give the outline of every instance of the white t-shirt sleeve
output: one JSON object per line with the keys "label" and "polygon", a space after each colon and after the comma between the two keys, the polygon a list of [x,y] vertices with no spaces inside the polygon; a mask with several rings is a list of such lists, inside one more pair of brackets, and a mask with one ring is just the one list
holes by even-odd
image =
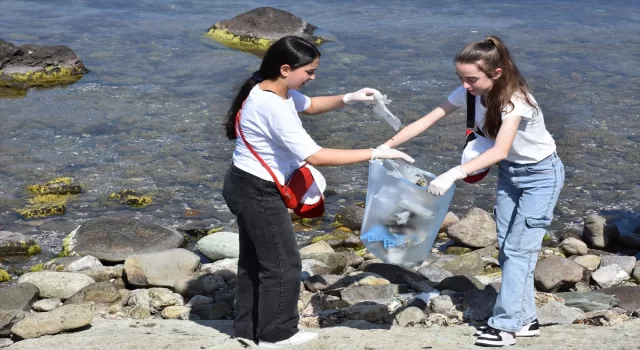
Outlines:
{"label": "white t-shirt sleeve", "polygon": [[282,113],[269,119],[273,121],[271,125],[274,140],[285,147],[297,157],[299,161],[302,161],[322,148],[311,138],[303,127],[299,118],[295,115],[287,113]]}
{"label": "white t-shirt sleeve", "polygon": [[457,107],[461,107],[466,106],[466,88],[465,90],[463,86],[460,86],[452,93],[448,96],[448,101],[453,105]]}
{"label": "white t-shirt sleeve", "polygon": [[[515,116],[519,116],[524,119],[531,120],[536,112],[536,108],[529,105],[525,100],[520,97],[513,97],[511,101],[513,104],[513,109],[511,106],[507,106],[505,111],[502,114],[501,119],[504,120],[510,117]],[[531,101],[535,103],[534,100]]]}
{"label": "white t-shirt sleeve", "polygon": [[302,112],[309,108],[311,104],[311,98],[295,90],[289,90],[288,93],[290,94],[288,95],[292,97],[297,112]]}

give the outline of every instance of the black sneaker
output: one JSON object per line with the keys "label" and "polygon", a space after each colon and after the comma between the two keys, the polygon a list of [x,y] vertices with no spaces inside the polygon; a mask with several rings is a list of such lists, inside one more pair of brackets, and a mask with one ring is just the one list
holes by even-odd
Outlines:
{"label": "black sneaker", "polygon": [[508,346],[516,344],[516,337],[514,333],[507,332],[490,327],[486,327],[488,328],[476,339],[475,345],[478,346],[493,347],[497,347]]}
{"label": "black sneaker", "polygon": [[[540,327],[537,319],[536,319],[530,323],[523,326],[520,330],[516,332],[516,337],[532,337],[540,335]],[[490,327],[486,325],[478,328],[474,336],[478,337],[479,336]]]}

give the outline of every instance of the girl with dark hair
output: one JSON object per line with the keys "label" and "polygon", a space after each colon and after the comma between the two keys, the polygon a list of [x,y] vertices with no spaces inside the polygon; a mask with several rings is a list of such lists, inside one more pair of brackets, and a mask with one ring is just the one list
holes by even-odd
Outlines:
{"label": "girl with dark hair", "polygon": [[533,274],[544,235],[552,220],[553,210],[564,182],[564,166],[557,154],[554,140],[546,129],[542,112],[529,90],[527,83],[514,63],[507,48],[499,38],[491,36],[482,41],[468,44],[455,56],[455,68],[462,85],[451,94],[446,101],[425,116],[403,129],[379,148],[384,149],[402,144],[425,131],[436,122],[466,104],[466,94],[470,93],[475,103],[475,123],[478,128],[475,133],[482,133],[493,142],[490,148],[464,164],[455,167],[434,179],[429,186],[429,191],[435,195],[443,195],[456,180],[460,180],[477,171],[499,163],[496,203],[494,210],[499,246],[499,260],[502,271],[502,282],[493,313],[486,326],[480,327],[475,345],[484,346],[503,346],[516,344],[516,336],[533,336],[539,334],[536,312]]}
{"label": "girl with dark hair", "polygon": [[[239,257],[236,284],[237,288],[235,306],[237,316],[233,325],[233,336],[252,340],[262,346],[271,348],[304,343],[317,337],[316,333],[299,331],[297,306],[300,292],[301,261],[289,213],[272,176],[251,151],[247,143],[267,165],[281,184],[304,162],[313,165],[343,165],[374,159],[387,159],[400,158],[413,162],[408,155],[393,149],[368,149],[348,150],[320,148],[303,128],[298,113],[313,115],[330,111],[351,103],[372,101],[377,90],[366,88],[345,95],[310,98],[296,91],[314,78],[319,64],[320,51],[311,43],[299,37],[289,36],[276,41],[267,51],[258,70],[240,88],[227,115],[226,132],[228,137],[235,140],[233,163],[225,178],[223,195],[230,210],[236,216],[239,229]],[[236,116],[241,118],[236,128]]]}

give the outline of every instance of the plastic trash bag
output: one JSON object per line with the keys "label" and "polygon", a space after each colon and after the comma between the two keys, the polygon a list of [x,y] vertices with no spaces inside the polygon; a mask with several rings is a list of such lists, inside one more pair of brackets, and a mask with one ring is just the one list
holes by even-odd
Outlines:
{"label": "plastic trash bag", "polygon": [[405,265],[417,264],[425,260],[429,255],[440,227],[447,213],[455,188],[455,184],[442,196],[431,195],[427,190],[429,182],[436,177],[433,174],[415,167],[403,161],[385,160],[374,160],[369,162],[369,176],[364,218],[360,238],[369,251],[385,262],[394,264]]}
{"label": "plastic trash bag", "polygon": [[398,131],[401,125],[401,121],[391,113],[388,109],[385,104],[391,103],[391,100],[387,99],[386,95],[383,95],[379,93],[374,93],[374,101],[372,102],[373,106],[373,111],[380,116],[382,116],[385,121],[396,131]]}

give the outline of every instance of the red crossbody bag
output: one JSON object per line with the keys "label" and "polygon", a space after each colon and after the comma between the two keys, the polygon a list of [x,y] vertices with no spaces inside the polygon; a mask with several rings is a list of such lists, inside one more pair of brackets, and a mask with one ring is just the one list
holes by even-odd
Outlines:
{"label": "red crossbody bag", "polygon": [[291,209],[299,216],[303,218],[313,218],[322,216],[324,213],[324,195],[318,202],[311,204],[304,204],[302,199],[314,182],[314,177],[310,170],[305,162],[300,168],[296,169],[287,181],[285,185],[281,185],[276,176],[271,169],[250,145],[245,138],[240,125],[241,116],[241,112],[244,106],[244,102],[241,109],[237,112],[235,126],[236,124],[236,134],[239,134],[247,148],[261,164],[270,174],[280,193],[287,208]]}

